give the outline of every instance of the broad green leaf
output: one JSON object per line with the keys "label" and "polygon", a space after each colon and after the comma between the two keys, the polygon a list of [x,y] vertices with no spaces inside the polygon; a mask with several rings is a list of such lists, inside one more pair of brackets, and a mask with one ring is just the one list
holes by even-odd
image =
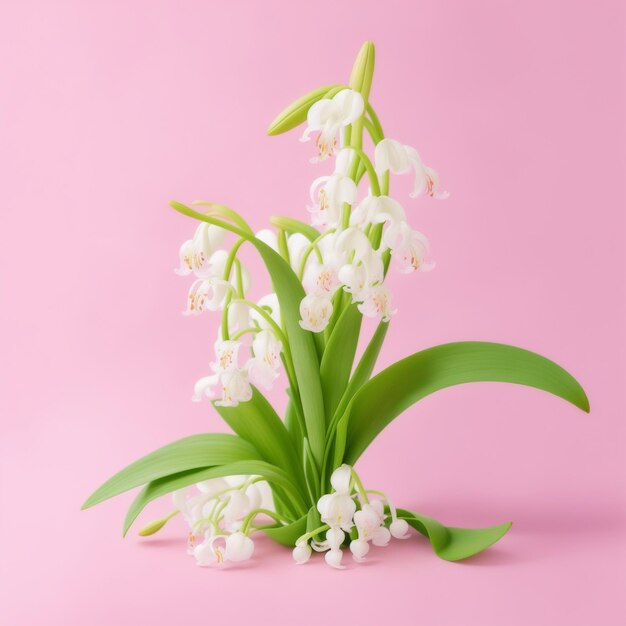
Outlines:
{"label": "broad green leaf", "polygon": [[235,407],[220,406],[213,403],[216,410],[237,435],[254,445],[262,459],[285,470],[299,471],[299,459],[285,426],[269,402],[254,386],[252,400],[240,403]]}
{"label": "broad green leaf", "polygon": [[270,219],[271,224],[280,229],[281,229],[290,234],[299,233],[307,237],[310,241],[314,241],[319,237],[321,233],[311,225],[293,218],[284,216],[272,216]]}
{"label": "broad green leaf", "polygon": [[349,416],[347,415],[338,421],[335,433],[333,457],[333,461],[332,466],[329,470],[329,477],[333,470],[340,466],[342,464],[345,452]]}
{"label": "broad green leaf", "polygon": [[139,493],[131,504],[125,519],[123,534],[125,535],[137,517],[148,503],[161,496],[202,481],[225,476],[250,474],[262,476],[272,485],[279,485],[290,497],[294,505],[301,511],[306,510],[306,506],[301,498],[297,489],[287,474],[278,468],[263,461],[241,461],[217,466],[197,468],[161,477],[148,483]]}
{"label": "broad green leaf", "polygon": [[349,381],[360,332],[362,316],[355,304],[351,304],[345,308],[335,326],[326,345],[320,367],[320,373],[326,418],[329,423],[345,391]]}
{"label": "broad green leaf", "polygon": [[321,466],[324,450],[325,427],[324,410],[319,372],[319,364],[312,333],[301,328],[299,308],[300,302],[305,295],[302,285],[288,263],[270,247],[247,232],[231,224],[200,213],[176,201],[170,201],[171,206],[179,212],[195,219],[219,226],[234,233],[247,240],[258,250],[270,274],[275,287],[281,310],[281,317],[284,324],[292,356],[309,440],[317,464]]}
{"label": "broad green leaf", "polygon": [[352,465],[379,433],[397,416],[414,403],[437,390],[464,383],[486,381],[514,383],[533,387],[549,392],[570,402],[584,411],[589,412],[589,403],[584,391],[578,382],[565,370],[546,358],[526,350],[502,344],[478,342],[462,342],[441,345],[416,353],[388,367],[361,387],[348,406],[349,420],[345,462]]}
{"label": "broad green leaf", "polygon": [[264,533],[273,540],[281,545],[293,548],[297,539],[306,533],[307,521],[308,516],[305,514],[294,522],[288,525],[279,525],[271,527],[267,527],[263,529]]}
{"label": "broad green leaf", "polygon": [[390,323],[381,321],[369,342],[351,377],[347,388],[335,413],[337,419],[342,416],[349,402],[360,387],[368,381],[371,375],[384,341]]}
{"label": "broad green leaf", "polygon": [[398,518],[404,519],[414,528],[429,539],[435,552],[440,558],[450,561],[458,561],[474,555],[484,550],[499,540],[511,528],[511,522],[488,528],[470,529],[447,527],[433,519],[407,510],[397,509]]}
{"label": "broad green leaf", "polygon": [[334,88],[341,87],[340,85],[329,85],[314,90],[306,94],[287,107],[276,117],[267,130],[267,134],[271,136],[281,134],[295,128],[306,120],[309,108],[316,102],[326,96],[329,91]]}
{"label": "broad green leaf", "polygon": [[85,502],[82,507],[84,509],[131,489],[168,475],[187,470],[212,465],[220,465],[239,461],[260,459],[259,454],[253,445],[237,436],[228,434],[213,433],[193,435],[168,444],[134,462],[113,476],[96,490]]}
{"label": "broad green leaf", "polygon": [[349,84],[350,88],[360,92],[367,104],[372,83],[375,59],[375,50],[374,45],[371,41],[367,41],[362,46],[353,67]]}

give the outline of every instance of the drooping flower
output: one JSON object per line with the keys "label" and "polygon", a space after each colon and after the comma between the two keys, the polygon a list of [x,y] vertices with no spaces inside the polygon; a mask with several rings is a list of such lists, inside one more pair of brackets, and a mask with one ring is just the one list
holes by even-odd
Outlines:
{"label": "drooping flower", "polygon": [[252,343],[252,349],[255,355],[248,361],[246,366],[252,383],[270,389],[274,381],[278,375],[278,370],[280,367],[280,355],[282,348],[282,344],[270,330],[262,330],[256,334]]}
{"label": "drooping flower", "polygon": [[251,538],[241,532],[236,532],[226,537],[225,554],[225,559],[229,561],[236,562],[244,561],[250,559],[254,551],[254,544]]}
{"label": "drooping flower", "polygon": [[252,391],[247,372],[240,369],[232,369],[221,373],[220,380],[222,387],[222,398],[214,403],[219,406],[228,406],[232,407],[236,406],[241,402],[248,402],[252,397]]}
{"label": "drooping flower", "polygon": [[198,279],[192,283],[188,293],[187,307],[183,314],[188,315],[198,315],[207,310],[212,311],[221,310],[227,293],[231,287],[228,282],[216,277],[209,277],[211,278]]}
{"label": "drooping flower", "polygon": [[312,206],[306,207],[312,216],[312,224],[326,227],[335,227],[340,222],[344,203],[352,205],[355,201],[357,196],[357,188],[355,182],[347,176],[337,173],[331,175],[319,177],[313,181],[310,191]]}
{"label": "drooping flower", "polygon": [[205,222],[201,222],[197,228],[192,239],[184,242],[181,247],[179,252],[180,266],[175,270],[178,275],[187,275],[193,272],[199,277],[204,278],[209,266],[209,260],[212,255],[223,242],[225,232],[222,228],[209,224]]}
{"label": "drooping flower", "polygon": [[309,560],[312,553],[312,549],[311,548],[306,541],[298,541],[292,553],[294,560],[297,564],[304,564]]}
{"label": "drooping flower", "polygon": [[391,139],[384,139],[375,146],[375,167],[378,174],[390,171],[395,174],[404,174],[412,169],[414,173],[414,189],[410,197],[416,197],[424,193],[436,199],[446,199],[450,193],[439,191],[439,179],[435,170],[423,164],[418,152],[413,148]]}
{"label": "drooping flower", "polygon": [[300,141],[308,141],[312,132],[319,131],[316,143],[318,150],[318,156],[312,159],[313,162],[323,160],[333,155],[337,144],[339,130],[354,122],[363,114],[364,108],[363,98],[359,92],[350,89],[346,89],[339,92],[331,98],[325,98],[318,101],[309,108],[307,116],[307,127]]}
{"label": "drooping flower", "polygon": [[359,203],[351,213],[350,224],[353,226],[365,226],[368,224],[377,224],[387,222],[394,224],[400,223],[406,220],[404,208],[397,201],[387,195],[377,196],[368,195]]}
{"label": "drooping flower", "polygon": [[353,519],[356,509],[356,505],[350,494],[334,492],[336,493],[323,495],[318,501],[317,506],[321,520],[332,528],[337,528],[349,532],[353,525]]}
{"label": "drooping flower", "polygon": [[392,316],[396,311],[391,309],[391,302],[389,290],[382,285],[377,285],[370,288],[364,292],[364,297],[362,302],[357,305],[359,310],[365,317],[380,317],[383,321],[388,322]]}
{"label": "drooping flower", "polygon": [[214,347],[215,351],[216,359],[211,365],[212,370],[218,374],[228,371],[234,370],[238,368],[238,356],[241,346],[241,342],[228,340],[224,341],[219,339],[215,343]]}
{"label": "drooping flower", "polygon": [[303,284],[307,293],[324,296],[331,298],[341,285],[336,268],[332,264],[320,263],[315,259],[308,264],[303,279]]}
{"label": "drooping flower", "polygon": [[[270,293],[258,300],[257,305],[268,312],[273,321],[280,327],[281,323],[280,307],[276,293]],[[264,330],[270,329],[271,327],[267,320],[253,308],[250,312],[250,317],[258,327]]]}
{"label": "drooping flower", "polygon": [[391,250],[392,257],[397,264],[401,272],[406,273],[410,273],[416,271],[431,271],[434,267],[434,263],[425,261],[429,251],[429,242],[425,235],[418,231],[412,230],[406,222],[401,222],[397,224],[392,224],[385,233],[383,237],[385,243]]}
{"label": "drooping flower", "polygon": [[300,326],[304,329],[313,332],[322,332],[326,327],[332,314],[333,308],[332,302],[327,296],[310,294],[304,297],[300,303],[300,316],[301,314]]}

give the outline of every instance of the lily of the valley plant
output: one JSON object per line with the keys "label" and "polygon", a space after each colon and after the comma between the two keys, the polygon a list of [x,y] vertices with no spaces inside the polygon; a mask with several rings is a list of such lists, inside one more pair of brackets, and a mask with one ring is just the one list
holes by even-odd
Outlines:
{"label": "lily of the valley plant", "polygon": [[[440,389],[469,382],[492,381],[522,384],[548,391],[588,412],[587,396],[575,379],[553,362],[520,348],[495,343],[463,342],[436,346],[413,354],[371,376],[395,309],[385,281],[388,272],[416,273],[432,269],[427,237],[412,227],[406,198],[391,198],[389,185],[394,175],[410,175],[413,185],[408,202],[430,203],[447,197],[436,174],[413,146],[386,136],[370,99],[375,49],[369,41],[361,48],[348,83],[327,86],[311,91],[282,112],[268,129],[273,136],[306,124],[300,139],[311,147],[311,162],[331,161],[333,170],[312,180],[307,222],[288,217],[272,217],[271,228],[255,233],[239,213],[214,202],[170,203],[174,209],[198,222],[192,237],[181,245],[178,274],[192,277],[186,307],[188,316],[218,312],[219,325],[212,354],[193,388],[193,401],[210,401],[235,434],[197,434],[166,445],[123,469],[97,489],[83,505],[88,507],[133,488],[142,487],[126,515],[124,534],[149,502],[168,494],[173,503],[171,513],[143,528],[140,535],[154,534],[176,515],[188,524],[188,549],[200,566],[249,559],[254,551],[253,534],[261,531],[277,542],[292,548],[296,563],[307,562],[313,551],[325,552],[325,561],[334,568],[344,567],[346,553],[358,562],[366,558],[372,546],[385,546],[392,538],[407,539],[410,526],[429,539],[437,556],[450,561],[466,558],[490,546],[508,531],[510,523],[479,529],[450,528],[417,512],[396,508],[383,492],[365,487],[353,466],[386,425],[415,402]],[[251,274],[239,257],[244,245],[255,248],[270,275],[271,292],[256,301],[249,297]],[[282,419],[262,394],[278,382],[287,385],[288,403]],[[380,320],[360,359],[355,357],[363,316]],[[366,134],[374,147],[368,153],[363,146]]]}

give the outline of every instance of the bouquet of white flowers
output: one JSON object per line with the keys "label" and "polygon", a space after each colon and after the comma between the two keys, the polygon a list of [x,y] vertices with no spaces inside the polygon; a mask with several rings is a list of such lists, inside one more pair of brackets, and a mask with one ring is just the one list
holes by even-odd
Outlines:
{"label": "bouquet of white flowers", "polygon": [[[261,531],[280,544],[292,547],[296,563],[306,563],[313,550],[324,552],[327,564],[342,568],[342,548],[349,547],[355,561],[364,559],[371,545],[384,546],[393,538],[408,538],[410,526],[429,539],[436,553],[445,560],[460,560],[491,546],[509,529],[510,523],[482,529],[451,528],[416,512],[396,508],[383,492],[365,487],[353,467],[361,455],[391,420],[423,397],[445,387],[476,381],[495,381],[522,384],[548,391],[588,412],[588,399],[578,382],[558,365],[536,354],[512,346],[480,342],[450,343],[414,353],[371,377],[394,310],[384,279],[393,264],[404,274],[430,270],[428,238],[410,226],[403,206],[390,196],[390,174],[412,174],[414,182],[412,197],[445,198],[436,174],[412,147],[386,137],[369,97],[374,67],[374,45],[368,41],[361,49],[347,85],[331,85],[311,91],[282,112],[268,129],[271,136],[307,123],[301,141],[316,133],[314,162],[334,158],[334,173],[316,178],[311,186],[310,224],[290,217],[271,217],[272,228],[254,233],[244,218],[230,208],[211,202],[193,202],[193,208],[173,201],[172,208],[200,222],[192,238],[181,245],[179,274],[196,277],[189,290],[186,314],[220,311],[221,317],[210,374],[197,381],[192,398],[197,402],[207,397],[235,434],[197,434],[166,445],[120,471],[93,493],[84,504],[85,508],[136,487],[143,487],[131,505],[124,524],[124,535],[149,501],[172,493],[174,511],[140,530],[140,535],[152,535],[179,513],[189,525],[189,551],[201,565],[249,559],[254,550],[252,534]],[[248,297],[251,275],[238,256],[244,244],[253,245],[270,275],[273,292],[255,302]],[[272,387],[282,367],[288,384],[288,404],[282,420],[260,390]],[[355,358],[363,315],[380,321],[357,364]],[[372,156],[363,147],[364,132],[368,134],[374,147]]]}

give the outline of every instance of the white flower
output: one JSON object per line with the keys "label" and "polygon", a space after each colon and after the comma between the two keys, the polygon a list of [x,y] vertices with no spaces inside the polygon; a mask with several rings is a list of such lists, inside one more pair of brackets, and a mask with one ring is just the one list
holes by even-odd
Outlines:
{"label": "white flower", "polygon": [[309,560],[312,553],[312,549],[311,548],[306,541],[299,541],[296,545],[292,553],[294,559],[297,564],[304,564]]}
{"label": "white flower", "polygon": [[243,302],[235,301],[228,304],[228,324],[229,332],[231,333],[238,330],[244,330],[250,326],[250,308]]}
{"label": "white flower", "polygon": [[425,235],[417,231],[411,229],[404,221],[398,224],[394,224],[385,232],[384,237],[385,244],[391,249],[392,256],[403,273],[410,273],[416,271],[431,271],[434,267],[434,263],[425,260],[429,252],[429,242]]}
{"label": "white flower", "polygon": [[409,537],[409,526],[407,522],[403,519],[396,519],[389,525],[389,530],[392,536],[399,539],[405,539]]}
{"label": "white flower", "polygon": [[375,546],[383,546],[387,545],[390,539],[390,532],[384,525],[384,515],[381,514],[382,506],[382,502],[379,509],[379,506],[372,504],[363,504],[362,509],[358,511],[354,514],[354,520],[358,533],[359,540],[371,541]]}
{"label": "white flower", "polygon": [[214,547],[214,544],[216,537],[213,536],[212,531],[208,530],[205,534],[203,542],[197,545],[191,550],[196,560],[197,566],[205,567],[219,564],[223,562],[223,555],[220,549]]}
{"label": "white flower", "polygon": [[334,550],[329,550],[325,555],[325,560],[328,565],[336,569],[343,569],[346,567],[341,565],[341,562],[343,554],[341,550],[338,549]]}
{"label": "white flower", "polygon": [[179,252],[180,264],[179,268],[175,270],[178,275],[187,275],[193,272],[199,277],[203,277],[209,266],[209,260],[214,251],[221,245],[224,238],[225,231],[221,228],[201,221],[192,239],[184,242],[181,247]]}
{"label": "white flower", "polygon": [[249,360],[246,366],[252,383],[270,389],[274,381],[278,375],[277,371],[280,366],[280,353],[282,349],[282,345],[281,341],[277,339],[272,331],[266,330],[262,330],[256,334],[252,344],[252,349],[254,353],[254,357]]}
{"label": "white flower", "polygon": [[267,245],[271,247],[274,251],[278,252],[278,248],[277,237],[276,233],[270,229],[263,229],[255,233],[255,237]]}
{"label": "white flower", "polygon": [[332,264],[320,263],[315,259],[307,267],[303,279],[303,284],[307,293],[329,297],[333,295],[341,285],[336,269]]}
{"label": "white flower", "polygon": [[333,471],[330,478],[331,485],[336,492],[344,494],[349,494],[352,480],[352,467],[346,464],[343,464]]}
{"label": "white flower", "polygon": [[187,308],[184,312],[185,315],[197,315],[207,310],[214,311],[221,309],[223,305],[227,292],[231,288],[228,282],[216,277],[212,277],[207,279],[198,279],[192,283],[188,293]]}
{"label": "white flower", "polygon": [[225,554],[225,559],[229,561],[236,562],[244,561],[250,559],[254,551],[254,544],[251,538],[240,532],[236,532],[226,537]]}
{"label": "white flower", "polygon": [[356,539],[350,542],[350,551],[352,552],[353,558],[355,561],[359,562],[363,561],[365,556],[369,553],[369,544],[366,540],[362,539]]}
{"label": "white flower", "polygon": [[248,402],[252,397],[252,389],[249,382],[247,373],[243,370],[237,369],[232,369],[222,373],[220,379],[222,386],[222,399],[214,403],[219,406],[228,406],[232,407],[236,406],[241,402]]}
{"label": "white flower", "polygon": [[339,92],[331,99],[326,98],[320,100],[311,106],[307,115],[307,127],[300,141],[307,141],[311,132],[320,131],[317,140],[318,156],[311,161],[321,161],[333,155],[337,144],[337,135],[340,129],[354,122],[364,113],[364,102],[360,93],[350,89],[346,89]]}
{"label": "white flower", "polygon": [[219,375],[212,375],[201,378],[194,384],[194,392],[192,398],[192,402],[200,402],[203,397],[212,398],[214,397],[213,389],[219,382]]}
{"label": "white flower", "polygon": [[296,272],[298,272],[300,267],[303,256],[306,250],[309,246],[311,242],[307,237],[300,233],[292,233],[287,240],[287,246],[289,254],[291,267]]}
{"label": "white flower", "polygon": [[220,374],[223,372],[234,370],[238,368],[238,354],[241,346],[241,342],[228,340],[225,341],[218,339],[214,344],[216,359],[211,365],[212,370],[216,373]]}
{"label": "white flower", "polygon": [[313,295],[311,294],[304,297],[300,303],[300,316],[301,314],[300,326],[304,329],[313,332],[320,332],[324,330],[329,321],[333,311],[333,306],[330,298],[320,295]]}
{"label": "white flower", "polygon": [[310,195],[313,205],[306,208],[312,215],[312,224],[331,227],[337,226],[341,219],[342,210],[344,203],[353,204],[357,196],[357,188],[355,182],[350,178],[341,174],[335,173],[329,176],[323,176],[314,180],[310,189]]}
{"label": "white flower", "polygon": [[317,506],[321,520],[332,528],[338,528],[343,530],[349,532],[353,525],[353,516],[355,515],[356,505],[350,495],[343,493],[324,494],[318,501]]}
{"label": "white flower", "polygon": [[364,226],[370,223],[383,223],[388,221],[393,224],[405,221],[405,212],[403,207],[395,200],[388,196],[373,196],[369,195],[362,200],[355,208],[351,214],[350,222],[351,226]]}
{"label": "white flower", "polygon": [[390,294],[387,288],[381,285],[371,287],[365,292],[363,300],[358,306],[359,311],[366,317],[380,317],[383,321],[388,322],[392,316],[396,311],[391,309]]}
{"label": "white flower", "polygon": [[413,169],[415,177],[414,189],[410,197],[416,197],[425,192],[430,196],[439,199],[446,199],[450,193],[438,191],[439,180],[436,171],[423,164],[418,152],[413,148],[391,139],[384,139],[375,146],[375,167],[378,174],[382,174],[389,170],[395,174],[403,174]]}

